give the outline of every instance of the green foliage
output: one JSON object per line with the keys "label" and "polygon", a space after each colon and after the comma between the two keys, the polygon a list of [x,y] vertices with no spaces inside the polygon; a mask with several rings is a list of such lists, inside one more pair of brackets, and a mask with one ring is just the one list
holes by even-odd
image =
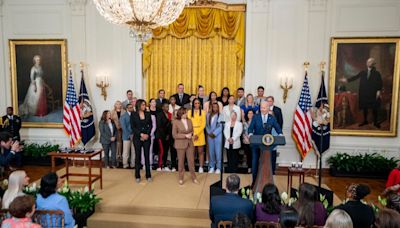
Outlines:
{"label": "green foliage", "polygon": [[366,154],[350,155],[346,153],[338,153],[328,158],[328,163],[331,167],[335,167],[339,171],[350,173],[387,173],[391,170],[396,167],[398,161],[394,157],[390,158],[385,157],[376,153]]}
{"label": "green foliage", "polygon": [[[71,190],[66,180],[63,186],[57,190],[58,194],[63,195],[67,200],[71,209],[73,209],[74,213],[84,213],[90,211],[102,200],[94,193],[94,189],[89,191],[87,186],[83,189],[75,190]],[[40,188],[34,182],[32,186],[28,186],[24,188],[23,192],[36,198]]]}
{"label": "green foliage", "polygon": [[325,209],[327,209],[329,204],[327,198],[326,200],[326,196],[321,194],[320,193],[319,198],[320,202],[322,203]]}
{"label": "green foliage", "polygon": [[24,193],[28,195],[30,195],[36,199],[38,192],[39,194],[39,190],[40,188],[35,184],[37,183],[33,183],[32,186],[26,186],[23,190]]}
{"label": "green foliage", "polygon": [[59,145],[52,145],[49,143],[45,143],[40,145],[36,143],[29,143],[31,144],[26,144],[25,143],[23,153],[24,151],[24,156],[35,157],[46,157],[48,153],[54,151],[58,151],[59,149]]}
{"label": "green foliage", "polygon": [[70,199],[69,201],[70,205],[75,211],[76,212],[80,213],[84,213],[94,209],[95,205],[100,202],[101,198],[94,194],[94,190],[89,191],[87,187],[86,186],[84,190],[75,191],[71,192]]}

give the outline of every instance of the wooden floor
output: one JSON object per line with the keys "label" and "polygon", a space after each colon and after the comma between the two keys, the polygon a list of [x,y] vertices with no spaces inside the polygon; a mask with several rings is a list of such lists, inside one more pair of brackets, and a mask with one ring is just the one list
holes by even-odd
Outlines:
{"label": "wooden floor", "polygon": [[[210,191],[209,186],[219,180],[219,175],[206,173],[198,174],[199,185],[192,183],[188,173],[186,173],[185,184],[181,187],[177,182],[177,173],[169,173],[152,171],[153,183],[147,183],[143,178],[139,184],[134,181],[134,170],[118,169],[103,169],[103,189],[99,189],[99,183],[95,182],[95,191],[102,199],[101,203],[97,206],[95,214],[90,217],[88,221],[88,227],[105,228],[114,226],[124,228],[133,227],[142,228],[154,228],[158,227],[173,228],[201,228],[210,227],[210,221],[208,216],[209,200]],[[345,198],[345,194],[346,186],[352,183],[367,183],[371,188],[372,192],[366,199],[368,202],[377,203],[378,195],[384,190],[385,180],[341,178],[329,176],[325,171],[322,180],[322,187],[330,189],[334,191],[334,205],[340,204]],[[49,167],[38,167],[26,166],[24,168],[32,181],[37,180],[52,169]],[[280,168],[274,177],[274,181],[280,192],[286,191],[287,187],[287,176],[284,168]],[[251,174],[240,174],[241,180],[241,187],[248,186],[251,182]],[[314,184],[318,183],[318,179],[314,177],[315,171],[308,171],[304,181]],[[71,167],[71,171],[86,172],[87,168],[81,167]],[[62,165],[57,167],[59,175],[63,174],[65,170]],[[293,186],[298,187],[298,178],[293,178]],[[71,185],[72,188],[83,187],[76,185]],[[93,171],[97,174],[97,169]]]}
{"label": "wooden floor", "polygon": [[[378,196],[381,194],[385,187],[386,180],[380,179],[353,178],[341,177],[333,177],[328,174],[328,172],[324,172],[322,180],[322,184],[326,185],[336,194],[339,199],[343,201],[345,199],[345,195],[346,187],[353,183],[364,183],[369,185],[371,189],[371,194],[365,198],[367,202],[378,203]],[[47,173],[51,171],[51,167],[41,166],[25,166],[24,168],[31,179],[31,181],[40,179],[40,177]],[[315,172],[308,172],[308,176],[313,179],[317,182],[317,178],[314,177]],[[283,170],[285,169],[281,167],[279,174],[285,176]],[[63,165],[57,167],[57,169],[63,168]]]}

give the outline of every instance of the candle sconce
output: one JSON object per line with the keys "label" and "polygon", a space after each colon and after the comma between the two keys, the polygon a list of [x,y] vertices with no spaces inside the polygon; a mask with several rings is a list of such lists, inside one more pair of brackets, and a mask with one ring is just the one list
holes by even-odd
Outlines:
{"label": "candle sconce", "polygon": [[[280,87],[283,91],[283,101],[285,104],[288,96],[288,94],[289,90],[293,88],[293,79],[292,77],[290,84],[289,81],[289,77],[285,75],[284,75],[282,79],[281,77]],[[283,82],[284,79],[284,84]]]}
{"label": "candle sconce", "polygon": [[101,96],[105,97],[104,98],[104,102],[105,100],[106,102],[107,94],[106,88],[110,87],[110,82],[109,84],[108,76],[98,76],[96,82],[96,86],[101,89]]}

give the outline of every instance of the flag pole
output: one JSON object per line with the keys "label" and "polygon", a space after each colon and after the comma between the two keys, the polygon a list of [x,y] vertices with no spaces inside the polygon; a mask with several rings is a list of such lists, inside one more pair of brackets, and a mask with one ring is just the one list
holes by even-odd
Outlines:
{"label": "flag pole", "polygon": [[[322,123],[321,121],[320,128],[320,139],[319,156],[319,172],[318,179],[319,195],[320,193],[321,186],[322,180],[322,153],[321,153],[323,146],[323,134]],[[323,60],[320,64],[321,74],[321,80],[324,80],[324,68],[326,63]],[[320,88],[320,92],[319,97],[322,97],[322,91]],[[322,101],[321,102],[322,104]]]}
{"label": "flag pole", "polygon": [[[310,64],[310,62],[306,61],[303,63],[305,74],[308,75],[308,68]],[[301,155],[300,158],[301,162],[303,162],[303,158]]]}

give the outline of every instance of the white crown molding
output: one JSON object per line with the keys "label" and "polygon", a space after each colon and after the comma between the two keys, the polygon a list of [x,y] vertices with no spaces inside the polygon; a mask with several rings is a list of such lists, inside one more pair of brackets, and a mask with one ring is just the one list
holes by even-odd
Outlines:
{"label": "white crown molding", "polygon": [[85,7],[87,3],[87,0],[67,0],[71,10],[72,15],[78,15],[80,16],[85,15]]}
{"label": "white crown molding", "polygon": [[311,11],[326,11],[327,9],[327,0],[308,0],[309,4],[308,5],[308,10]]}

